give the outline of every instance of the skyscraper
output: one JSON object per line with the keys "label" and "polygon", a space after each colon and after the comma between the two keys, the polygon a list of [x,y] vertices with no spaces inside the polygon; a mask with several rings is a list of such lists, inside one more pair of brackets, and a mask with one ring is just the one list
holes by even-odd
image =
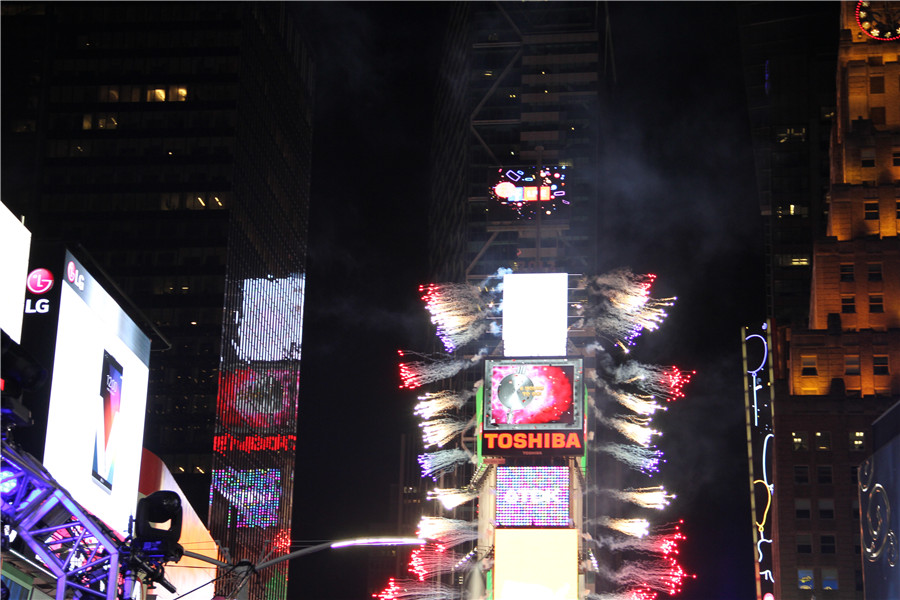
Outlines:
{"label": "skyscraper", "polygon": [[[3,6],[3,201],[29,225],[36,238],[58,238],[82,247],[136,305],[155,333],[144,444],[166,461],[200,514],[206,518],[212,534],[236,558],[256,559],[265,552],[284,552],[290,533],[308,208],[313,67],[297,24],[282,3],[134,3],[10,3]],[[253,583],[252,598],[285,597],[286,567]]]}
{"label": "skyscraper", "polygon": [[[895,139],[900,125],[897,52],[900,33],[897,22],[875,24],[896,15],[896,3],[842,2],[839,15],[829,16],[837,42],[834,110],[821,91],[789,97],[805,89],[802,83],[821,76],[824,54],[786,48],[758,53],[769,60],[756,64],[758,88],[772,94],[769,108],[786,116],[770,122],[767,160],[757,164],[764,185],[762,207],[770,207],[772,286],[769,314],[775,321],[772,460],[764,469],[773,489],[771,537],[757,546],[773,568],[758,574],[758,595],[771,590],[778,598],[806,600],[825,591],[836,599],[863,598],[863,543],[860,536],[860,506],[857,490],[859,466],[872,450],[872,423],[897,399],[900,389],[893,373],[900,348],[900,262],[897,229],[900,172]],[[820,182],[818,171],[824,155],[817,146],[831,118],[827,188],[821,193],[811,185],[807,195],[798,193],[797,181]],[[780,80],[778,64],[809,74],[795,91],[790,81]],[[790,273],[808,272],[809,312],[805,316],[797,294],[804,283]],[[820,18],[836,11],[828,10],[809,18],[795,15],[797,24],[821,23]],[[814,220],[824,213],[823,228],[804,226],[798,235],[795,223]],[[759,524],[764,506],[757,503],[755,518]],[[807,126],[788,116],[807,117]],[[776,166],[786,173],[780,180],[775,177]],[[792,176],[790,154],[805,158],[793,161]]]}

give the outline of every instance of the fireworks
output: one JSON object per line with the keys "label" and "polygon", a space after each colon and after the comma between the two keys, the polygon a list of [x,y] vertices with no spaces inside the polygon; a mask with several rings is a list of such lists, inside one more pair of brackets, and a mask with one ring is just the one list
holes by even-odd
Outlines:
{"label": "fireworks", "polygon": [[667,316],[666,308],[673,305],[675,298],[654,299],[650,297],[650,289],[656,277],[655,275],[636,275],[625,269],[620,269],[607,274],[593,278],[586,282],[589,295],[589,305],[585,311],[588,322],[600,332],[611,337],[621,346],[633,345],[635,339],[645,330],[655,331]]}
{"label": "fireworks", "polygon": [[644,591],[650,593],[654,591],[665,593],[672,597],[681,591],[684,580],[697,577],[686,572],[674,557],[666,556],[660,558],[641,560],[626,563],[621,569],[614,571],[606,567],[601,567],[598,572],[605,578],[621,586]]}
{"label": "fireworks", "polygon": [[647,448],[640,446],[625,444],[607,443],[592,447],[594,450],[608,454],[635,470],[645,474],[650,475],[659,471],[659,464],[663,456],[663,452],[654,448]]}
{"label": "fireworks", "polygon": [[432,477],[435,481],[441,474],[455,470],[460,465],[470,462],[472,458],[467,452],[461,449],[449,449],[423,454],[418,456],[418,461],[422,470],[422,477]]}
{"label": "fireworks", "polygon": [[381,593],[371,595],[379,600],[456,600],[460,598],[460,593],[446,586],[433,582],[423,582],[415,580],[398,580],[390,578],[387,586]]}
{"label": "fireworks", "polygon": [[437,328],[437,334],[445,349],[450,352],[478,338],[487,331],[488,326],[484,320],[494,309],[495,304],[483,295],[479,289],[471,285],[447,283],[449,284],[431,284],[418,287],[428,311],[431,315],[431,321]]}
{"label": "fireworks", "polygon": [[473,487],[468,487],[464,488],[437,488],[428,492],[428,500],[438,500],[446,510],[451,510],[456,507],[478,497],[478,490]]}
{"label": "fireworks", "polygon": [[601,416],[597,417],[604,424],[615,429],[630,440],[646,448],[649,447],[654,435],[658,436],[662,435],[660,431],[650,428],[650,418],[633,415],[607,417]]}
{"label": "fireworks", "polygon": [[645,508],[661,510],[670,504],[671,499],[675,498],[675,494],[668,494],[662,485],[657,487],[629,488],[624,490],[608,489],[599,491],[618,499]]}
{"label": "fireworks", "polygon": [[590,521],[633,537],[642,538],[648,535],[649,531],[649,522],[645,519],[615,518],[603,516]]}
{"label": "fireworks", "polygon": [[474,396],[475,390],[465,392],[443,391],[432,393],[426,393],[418,398],[419,402],[414,409],[414,414],[424,419],[430,419],[436,416],[452,410],[462,408],[470,398]]}
{"label": "fireworks", "polygon": [[478,536],[477,523],[460,520],[437,517],[422,517],[419,524],[419,528],[416,535],[419,537],[435,541],[450,547],[469,541],[475,540]]}
{"label": "fireworks", "polygon": [[695,371],[685,372],[674,366],[667,367],[655,365],[648,365],[633,361],[629,361],[613,370],[612,376],[616,384],[630,385],[646,394],[664,399],[668,402],[684,397],[683,387],[690,381]]}
{"label": "fireworks", "polygon": [[428,544],[415,549],[411,554],[408,569],[419,581],[423,581],[427,578],[442,574],[453,570],[459,560],[458,556],[441,544]]}
{"label": "fireworks", "polygon": [[424,359],[400,364],[401,389],[415,389],[424,385],[452,377],[464,369],[478,364],[486,352],[480,352],[468,359],[459,359],[447,356],[437,357],[398,350],[398,354],[402,357],[412,353]]}
{"label": "fireworks", "polygon": [[441,447],[458,435],[470,427],[474,423],[447,417],[419,423],[423,433],[423,438],[426,448],[433,446]]}

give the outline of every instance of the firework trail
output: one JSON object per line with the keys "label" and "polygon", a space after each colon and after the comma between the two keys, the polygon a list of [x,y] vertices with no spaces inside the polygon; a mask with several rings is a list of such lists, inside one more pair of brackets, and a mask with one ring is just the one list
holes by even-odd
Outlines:
{"label": "firework trail", "polygon": [[604,565],[600,565],[598,573],[607,580],[624,587],[631,587],[648,592],[654,591],[665,593],[672,597],[681,591],[684,580],[697,577],[686,572],[673,556],[665,556],[658,558],[636,561],[627,563],[621,568],[615,571]]}
{"label": "firework trail", "polygon": [[683,389],[690,381],[695,371],[685,372],[674,366],[645,365],[636,361],[629,361],[613,370],[612,375],[614,383],[622,385],[631,385],[645,394],[661,398],[669,403],[685,396]]}
{"label": "firework trail", "polygon": [[645,330],[653,331],[657,329],[667,316],[666,308],[674,304],[675,298],[654,299],[650,297],[650,289],[657,276],[653,275],[636,275],[626,269],[619,269],[604,275],[591,278],[585,282],[589,296],[588,305],[585,310],[586,320],[599,331],[614,338],[622,345],[634,345],[634,340]]}
{"label": "firework trail", "polygon": [[597,417],[600,422],[618,431],[630,440],[646,448],[649,447],[654,435],[661,436],[661,432],[650,427],[651,418],[632,415],[606,417],[601,414]]}
{"label": "firework trail", "polygon": [[661,510],[670,504],[670,501],[676,497],[674,494],[667,493],[663,486],[657,486],[655,487],[633,488],[627,488],[623,490],[613,489],[604,489],[598,490],[600,493],[608,495],[622,501],[631,503],[640,507]]}
{"label": "firework trail", "polygon": [[486,349],[467,359],[459,359],[448,356],[438,357],[412,352],[398,350],[398,354],[402,357],[412,353],[424,359],[400,364],[401,389],[414,389],[426,384],[450,378],[466,368],[472,367],[480,362],[486,353]]}
{"label": "firework trail", "polygon": [[461,392],[447,391],[443,391],[432,393],[426,393],[418,398],[419,402],[414,409],[414,414],[424,419],[430,419],[438,415],[457,409],[462,408],[467,402],[471,398],[475,395],[475,390],[471,390]]}
{"label": "firework trail", "polygon": [[477,522],[473,522],[439,517],[422,517],[416,536],[438,542],[448,547],[452,547],[461,543],[474,540],[478,538]]}
{"label": "firework trail", "polygon": [[600,549],[607,549],[615,552],[620,551],[635,551],[657,555],[661,557],[678,555],[678,544],[686,538],[680,530],[680,525],[656,527],[643,538],[602,535],[596,538],[587,533],[581,535],[584,539]]}
{"label": "firework trail", "polygon": [[452,571],[460,560],[459,555],[448,550],[443,544],[428,544],[415,549],[411,554],[408,567],[408,571],[416,577],[418,581],[424,581],[428,578]]}
{"label": "firework trail", "polygon": [[441,447],[474,424],[472,420],[467,421],[446,417],[424,422],[419,425],[422,429],[424,443],[426,448],[433,446]]}
{"label": "firework trail", "polygon": [[585,522],[591,524],[597,524],[620,532],[633,537],[641,538],[646,537],[649,533],[649,522],[645,519],[614,518],[602,516],[595,519],[591,519]]}
{"label": "firework trail", "polygon": [[458,466],[472,461],[472,456],[464,450],[460,449],[449,449],[423,454],[418,456],[418,462],[422,470],[422,477],[430,477],[434,480],[442,474],[455,470]]}
{"label": "firework trail", "polygon": [[379,600],[458,600],[461,596],[460,592],[436,582],[422,582],[414,580],[398,580],[390,578],[386,587],[382,592],[371,596]]}
{"label": "firework trail", "polygon": [[651,476],[659,471],[659,464],[663,456],[663,452],[654,448],[647,448],[640,446],[625,444],[607,443],[591,447],[593,450],[611,455],[618,460],[624,463],[629,467],[637,471]]}
{"label": "firework trail", "polygon": [[470,486],[463,488],[437,488],[428,492],[427,497],[430,500],[438,500],[446,510],[450,510],[478,497],[478,490]]}
{"label": "firework trail", "polygon": [[488,330],[488,325],[484,319],[489,315],[496,312],[495,303],[475,286],[455,283],[420,285],[421,299],[426,303],[426,308],[431,315],[431,322],[437,327],[437,334],[445,349],[450,352],[478,338]]}
{"label": "firework trail", "polygon": [[[594,377],[590,379],[598,388],[622,406],[639,415],[652,416],[655,412],[660,410],[665,411],[668,407],[658,404],[654,396],[649,394],[631,393],[614,388],[598,377]],[[592,397],[591,402],[593,407],[597,408]]]}
{"label": "firework trail", "polygon": [[652,591],[644,589],[636,589],[625,592],[606,593],[596,594],[589,594],[585,596],[585,600],[657,600],[658,594]]}

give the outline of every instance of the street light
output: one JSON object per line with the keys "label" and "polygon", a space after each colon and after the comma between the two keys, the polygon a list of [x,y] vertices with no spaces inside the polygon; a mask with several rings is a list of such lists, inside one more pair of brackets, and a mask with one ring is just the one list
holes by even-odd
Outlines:
{"label": "street light", "polygon": [[253,565],[247,561],[240,561],[236,563],[226,563],[195,552],[184,550],[183,555],[216,565],[220,567],[227,568],[240,577],[240,582],[232,597],[239,599],[247,598],[246,593],[242,593],[251,575],[271,566],[303,556],[329,549],[335,549],[353,546],[388,546],[423,545],[427,543],[427,539],[407,537],[375,537],[371,538],[358,538],[325,542],[298,550],[282,556]]}

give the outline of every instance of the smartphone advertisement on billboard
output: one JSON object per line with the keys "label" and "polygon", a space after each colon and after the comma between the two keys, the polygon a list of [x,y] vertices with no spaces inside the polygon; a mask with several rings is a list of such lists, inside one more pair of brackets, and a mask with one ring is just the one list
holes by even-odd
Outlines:
{"label": "smartphone advertisement on billboard", "polygon": [[583,374],[582,358],[555,359],[537,358],[516,359],[488,360],[485,364],[483,421],[481,436],[481,448],[484,455],[491,456],[517,455],[524,456],[556,455],[561,456],[580,456],[584,454],[584,404],[582,378]]}
{"label": "smartphone advertisement on billboard", "polygon": [[38,273],[45,285],[35,288],[30,277],[26,292],[26,310],[22,341],[50,373],[49,384],[29,398],[35,422],[31,443],[46,468],[76,501],[117,531],[126,532],[137,498],[149,370],[150,340],[97,280],[70,251],[44,249],[33,257],[30,273]]}

